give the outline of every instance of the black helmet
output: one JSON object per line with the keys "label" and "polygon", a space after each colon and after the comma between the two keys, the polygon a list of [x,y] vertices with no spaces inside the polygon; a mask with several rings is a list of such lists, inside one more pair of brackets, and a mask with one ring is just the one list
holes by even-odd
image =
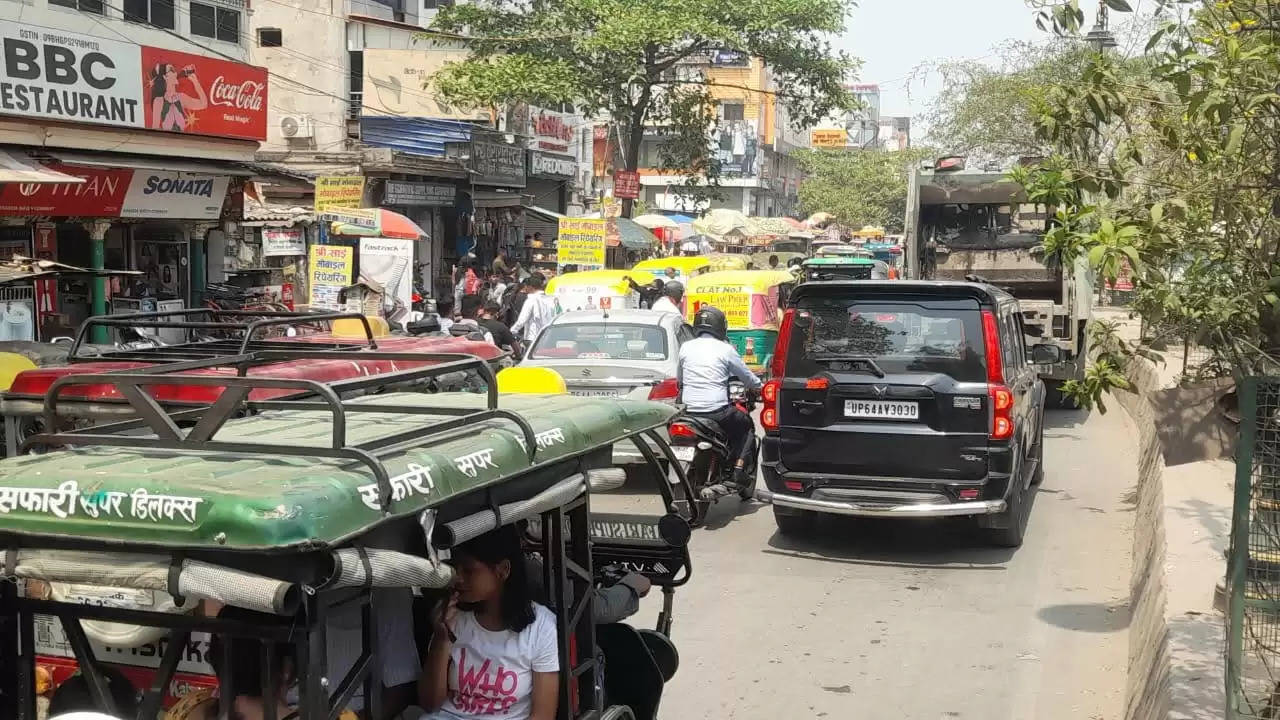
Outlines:
{"label": "black helmet", "polygon": [[702,306],[695,314],[692,325],[694,332],[698,334],[708,333],[723,341],[727,339],[727,319],[723,312],[712,306]]}
{"label": "black helmet", "polygon": [[663,289],[663,294],[668,297],[677,301],[683,296],[684,290],[684,286],[680,282],[672,280],[666,283]]}

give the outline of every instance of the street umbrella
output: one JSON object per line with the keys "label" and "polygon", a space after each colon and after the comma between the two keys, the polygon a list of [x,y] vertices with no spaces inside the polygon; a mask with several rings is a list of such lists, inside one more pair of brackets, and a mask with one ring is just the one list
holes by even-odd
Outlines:
{"label": "street umbrella", "polygon": [[651,230],[659,228],[674,228],[678,227],[678,223],[667,216],[656,214],[644,214],[631,219],[637,224],[643,227]]}
{"label": "street umbrella", "polygon": [[417,240],[429,237],[429,233],[404,215],[382,208],[358,209],[333,208],[321,214],[321,218],[331,221],[331,233],[337,235],[392,238],[396,239]]}
{"label": "street umbrella", "polygon": [[826,212],[818,212],[810,216],[804,223],[811,228],[824,228],[834,220],[834,216]]}

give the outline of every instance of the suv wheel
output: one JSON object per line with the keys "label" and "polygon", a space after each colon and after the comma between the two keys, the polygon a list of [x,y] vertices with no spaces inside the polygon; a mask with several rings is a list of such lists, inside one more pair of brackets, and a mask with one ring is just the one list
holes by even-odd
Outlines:
{"label": "suv wheel", "polygon": [[811,511],[784,510],[775,506],[773,510],[776,525],[780,534],[794,537],[803,536],[811,530],[817,515]]}
{"label": "suv wheel", "polygon": [[1020,547],[1023,542],[1028,515],[1026,506],[1031,487],[1017,487],[1011,495],[1008,506],[1004,512],[996,516],[1003,527],[995,527],[987,530],[990,543],[998,547],[1015,548]]}

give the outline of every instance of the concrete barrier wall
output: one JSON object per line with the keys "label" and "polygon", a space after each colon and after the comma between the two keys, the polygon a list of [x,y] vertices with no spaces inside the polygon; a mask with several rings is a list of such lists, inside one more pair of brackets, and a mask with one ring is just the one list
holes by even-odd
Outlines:
{"label": "concrete barrier wall", "polygon": [[1169,668],[1170,664],[1168,629],[1165,612],[1167,592],[1165,582],[1166,539],[1164,518],[1163,457],[1152,406],[1148,400],[1150,394],[1161,388],[1156,368],[1146,360],[1134,358],[1128,376],[1135,392],[1121,392],[1113,396],[1129,414],[1137,429],[1139,441],[1138,481],[1134,493],[1135,513],[1130,592],[1130,616],[1128,667],[1125,702],[1125,720],[1166,720],[1170,711]]}

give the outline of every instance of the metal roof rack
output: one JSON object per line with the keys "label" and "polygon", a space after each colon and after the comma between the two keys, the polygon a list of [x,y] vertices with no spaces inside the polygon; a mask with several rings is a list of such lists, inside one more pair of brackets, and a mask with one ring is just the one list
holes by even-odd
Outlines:
{"label": "metal roof rack", "polygon": [[[43,411],[45,427],[56,428],[58,396],[69,387],[102,384],[112,385],[137,414],[135,419],[62,432],[41,433],[27,439],[18,452],[34,447],[96,446],[330,458],[357,462],[371,469],[379,489],[379,502],[384,512],[390,512],[392,492],[389,475],[379,456],[424,442],[428,438],[473,423],[494,420],[508,420],[518,428],[531,463],[538,448],[534,430],[524,416],[497,407],[498,393],[495,373],[485,360],[466,354],[448,354],[289,350],[249,353],[244,355],[166,364],[147,368],[65,376],[53,382],[45,396]],[[327,383],[311,380],[244,376],[182,375],[187,370],[229,365],[243,368],[256,363],[315,357],[430,362],[434,365]],[[400,406],[371,402],[345,403],[341,394],[385,385],[423,380],[458,371],[476,371],[487,384],[485,409],[432,405]],[[237,415],[266,410],[328,411],[332,424],[327,447],[305,447],[257,442],[221,441],[215,437],[228,421]],[[352,413],[380,413],[432,417],[447,418],[359,443],[348,443],[346,419]],[[167,412],[144,387],[176,384],[225,388],[216,401],[205,407]],[[250,400],[250,392],[263,389],[292,390],[287,396],[266,400]],[[131,434],[140,429],[150,429],[154,435]]]}
{"label": "metal roof rack", "polygon": [[[377,344],[367,317],[356,312],[302,312],[259,310],[221,310],[207,307],[177,310],[90,317],[81,324],[68,354],[68,362],[89,362],[106,360],[161,362],[246,354],[255,350],[284,349],[288,345],[297,345],[296,341],[264,339],[258,336],[265,330],[284,326],[349,319],[359,319],[365,332],[364,342],[347,342],[311,343],[322,349],[344,350],[377,349]],[[151,348],[111,350],[89,354],[81,352],[93,327],[144,329],[172,329],[218,331],[234,336],[229,338],[194,341]]]}

